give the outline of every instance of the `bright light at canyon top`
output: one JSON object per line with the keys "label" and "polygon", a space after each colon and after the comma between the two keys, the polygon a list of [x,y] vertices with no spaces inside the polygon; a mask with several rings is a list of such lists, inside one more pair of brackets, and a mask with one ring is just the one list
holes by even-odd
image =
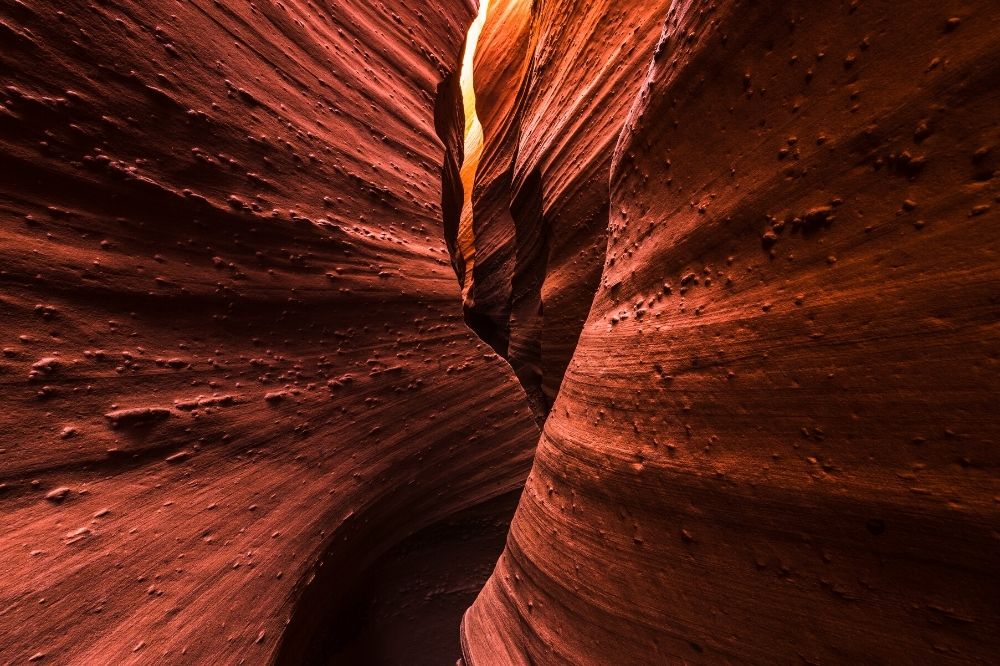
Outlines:
{"label": "bright light at canyon top", "polygon": [[465,264],[463,292],[463,300],[468,299],[471,289],[475,252],[474,235],[472,223],[472,193],[475,175],[483,147],[483,131],[476,109],[476,97],[474,87],[474,60],[479,38],[487,17],[489,0],[481,0],[478,15],[470,27],[467,36],[460,80],[463,96],[465,126],[464,141],[464,158],[461,173],[461,179],[464,191],[463,205],[457,237],[458,250]]}
{"label": "bright light at canyon top", "polygon": [[484,25],[488,10],[489,0],[481,0],[478,14],[471,26],[467,35],[461,75],[461,86],[463,94],[465,121],[465,135],[467,140],[474,127],[479,125],[479,120],[476,111],[476,103],[474,87],[474,58],[480,35]]}

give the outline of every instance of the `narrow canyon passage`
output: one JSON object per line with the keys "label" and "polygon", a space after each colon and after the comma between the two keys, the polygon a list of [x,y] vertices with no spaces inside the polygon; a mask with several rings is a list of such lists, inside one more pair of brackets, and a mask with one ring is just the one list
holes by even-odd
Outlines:
{"label": "narrow canyon passage", "polygon": [[1000,135],[1000,12],[990,0],[721,1],[653,0],[380,0],[98,0],[90,4],[20,0],[0,4],[0,516],[0,662],[47,664],[511,664],[834,663],[996,663],[1000,658],[1000,490],[998,438]]}

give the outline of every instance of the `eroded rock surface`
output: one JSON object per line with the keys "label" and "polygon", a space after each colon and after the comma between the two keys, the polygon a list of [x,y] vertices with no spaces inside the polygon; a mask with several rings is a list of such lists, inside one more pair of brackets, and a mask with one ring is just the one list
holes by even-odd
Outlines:
{"label": "eroded rock surface", "polygon": [[[455,192],[443,193],[444,145],[461,147],[460,102],[454,80],[473,7],[467,2],[58,2],[23,0],[0,7],[0,174],[0,293],[2,410],[0,440],[0,578],[0,661],[55,663],[294,663],[327,642],[343,601],[353,603],[370,565],[421,528],[516,489],[524,481],[537,432],[513,373],[463,324],[459,290],[442,234],[442,205],[456,211]],[[452,642],[424,646],[424,656],[448,663],[458,657],[457,620],[500,550],[457,569],[446,580],[467,593],[454,607]],[[412,567],[398,551],[394,563],[432,581],[445,575]]]}
{"label": "eroded rock surface", "polygon": [[474,63],[480,141],[469,164],[458,67],[475,8],[465,0],[185,2],[15,0],[0,8],[0,355],[0,515],[0,656],[5,663],[424,663],[509,664],[780,663],[995,663],[1000,652],[997,371],[1000,64],[996,8],[986,0],[735,1],[492,0]]}
{"label": "eroded rock surface", "polygon": [[[552,146],[538,138],[551,130],[559,148],[542,167],[542,235],[583,199],[568,184],[598,189],[610,180],[608,240],[599,287],[547,422],[503,558],[462,625],[466,664],[783,663],[991,663],[1000,653],[998,422],[998,138],[997,8],[990,2],[676,2],[661,11],[662,31],[637,71],[614,50],[649,38],[622,34],[596,48],[596,64],[573,68],[578,78],[610,65],[624,83],[585,125],[575,105],[595,94],[578,80],[552,82],[514,114],[522,130],[510,196],[523,192],[528,162]],[[573,3],[537,2],[534,39],[545,54],[590,54],[593,11],[625,25],[643,25],[649,3]],[[540,279],[546,316],[551,295],[576,289],[551,250]],[[605,130],[618,136],[613,160],[604,163]],[[532,339],[545,341],[549,324],[541,317]]]}
{"label": "eroded rock surface", "polygon": [[613,0],[583,3],[572,0],[558,0],[534,3],[517,0],[493,0],[476,57],[477,109],[483,125],[484,147],[472,190],[474,267],[466,288],[466,318],[479,335],[510,360],[540,421],[548,413],[576,344],[599,281],[605,249],[609,199],[608,174],[619,129],[643,77],[669,1],[624,4]]}

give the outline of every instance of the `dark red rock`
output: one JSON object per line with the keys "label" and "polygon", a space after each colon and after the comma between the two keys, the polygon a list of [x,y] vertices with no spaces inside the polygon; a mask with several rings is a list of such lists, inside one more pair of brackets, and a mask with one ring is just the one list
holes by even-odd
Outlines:
{"label": "dark red rock", "polygon": [[[997,144],[1000,103],[996,9],[990,2],[675,3],[666,11],[661,37],[635,72],[623,61],[615,74],[638,85],[616,89],[629,102],[597,106],[587,123],[571,129],[589,92],[556,65],[542,73],[544,100],[523,109],[521,147],[534,157],[553,147],[540,136],[557,136],[558,155],[541,162],[547,211],[575,210],[582,195],[565,187],[575,181],[596,189],[611,180],[604,273],[542,435],[531,474],[497,569],[462,623],[466,665],[669,663],[992,663],[1000,652],[1000,581],[998,452],[998,232],[996,167],[976,169],[980,147]],[[547,1],[536,11],[536,61],[556,62],[597,50],[590,73],[648,34],[593,41],[595,23],[636,24],[652,3],[578,3],[552,15]],[[543,294],[570,293],[572,280],[548,256]],[[602,163],[603,127],[616,138],[610,167],[585,177],[586,167]],[[549,335],[545,319],[530,334],[538,341]]]}
{"label": "dark red rock", "polygon": [[749,663],[996,663],[1000,648],[997,318],[1000,103],[997,12],[988,0],[810,2],[493,0],[474,62],[479,137],[465,130],[459,64],[474,9],[467,0],[68,3],[21,0],[0,7],[0,350],[0,516],[0,656],[5,663],[295,663],[492,664]]}
{"label": "dark red rock", "polygon": [[[459,292],[442,233],[442,132],[462,140],[445,110],[461,109],[458,91],[439,87],[455,75],[472,9],[466,2],[78,2],[25,0],[0,7],[0,321],[4,323],[0,423],[0,515],[0,661],[54,663],[264,663],[329,645],[325,641],[350,591],[343,581],[375,576],[367,569],[420,530],[515,490],[524,482],[537,432],[514,376],[463,324]],[[458,621],[499,554],[502,538],[448,578],[469,592],[450,600],[451,641],[421,648],[441,664],[458,658]],[[389,622],[378,625],[387,635],[404,630]],[[432,585],[439,573],[414,569]]]}

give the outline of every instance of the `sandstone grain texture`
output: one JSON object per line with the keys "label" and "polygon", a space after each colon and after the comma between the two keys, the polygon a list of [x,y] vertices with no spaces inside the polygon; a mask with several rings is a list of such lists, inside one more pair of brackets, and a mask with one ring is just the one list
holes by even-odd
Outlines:
{"label": "sandstone grain texture", "polygon": [[[446,84],[455,77],[473,7],[465,2],[135,1],[80,3],[22,0],[0,6],[0,347],[0,516],[0,662],[77,664],[294,663],[323,648],[374,562],[420,529],[521,486],[538,432],[508,366],[466,328],[442,227],[445,144],[461,146],[460,99]],[[465,593],[451,605],[451,643],[424,646],[425,658],[448,664],[458,657],[457,623],[503,544],[449,575]]]}
{"label": "sandstone grain texture", "polygon": [[[596,294],[547,421],[503,557],[462,624],[466,664],[825,663],[994,663],[1000,653],[1000,480],[997,475],[998,239],[1000,99],[996,5],[988,2],[734,2],[674,2],[662,12],[662,29],[624,106],[607,102],[586,128],[562,128],[558,165],[574,175],[601,158],[594,125],[620,128],[609,170],[586,181],[595,189],[610,182],[606,256]],[[548,52],[574,53],[593,3],[581,4],[546,25],[547,1],[538,9],[536,42]],[[549,106],[521,114],[522,133],[536,136],[564,118],[562,88],[547,85]],[[542,272],[543,294],[570,289],[557,261]],[[580,198],[558,194],[545,200],[543,228]],[[604,13],[639,22],[649,3],[612,3]],[[585,99],[589,89],[577,88],[567,99]],[[549,144],[532,139],[534,153]]]}

